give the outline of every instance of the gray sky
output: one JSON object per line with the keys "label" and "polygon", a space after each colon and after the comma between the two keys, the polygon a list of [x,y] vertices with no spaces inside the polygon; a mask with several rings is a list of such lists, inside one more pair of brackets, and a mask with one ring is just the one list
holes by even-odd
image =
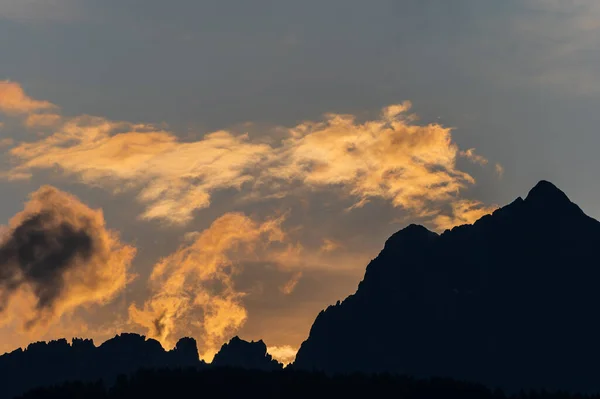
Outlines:
{"label": "gray sky", "polygon": [[[600,91],[600,3],[593,0],[401,0],[251,1],[235,0],[202,1],[182,0],[0,0],[0,78],[18,84],[29,98],[54,104],[58,108],[29,111],[60,114],[63,121],[90,114],[105,120],[154,125],[185,142],[201,141],[205,134],[221,130],[249,134],[249,144],[279,140],[304,121],[323,121],[325,113],[354,114],[359,122],[378,120],[382,108],[409,100],[419,119],[411,124],[452,128],[451,138],[461,152],[472,148],[489,162],[484,166],[463,155],[451,166],[474,177],[457,198],[481,202],[481,206],[503,205],[526,192],[540,179],[552,180],[591,216],[600,217],[599,157]],[[270,346],[299,346],[319,310],[353,292],[367,265],[390,234],[412,222],[430,223],[418,205],[394,202],[398,195],[373,195],[365,206],[345,211],[357,201],[356,186],[343,181],[339,190],[322,176],[309,176],[286,185],[287,195],[274,195],[270,172],[267,192],[258,189],[254,201],[243,197],[247,190],[221,183],[211,191],[210,206],[198,207],[183,224],[165,224],[162,219],[139,220],[146,207],[136,188],[115,194],[115,187],[133,182],[120,168],[99,176],[64,161],[46,160],[32,168],[5,153],[4,169],[7,173],[20,164],[32,175],[27,179],[1,181],[0,218],[5,224],[22,209],[28,195],[46,183],[73,194],[92,209],[102,208],[107,227],[119,232],[122,241],[138,248],[131,271],[140,276],[108,304],[69,310],[89,323],[89,335],[104,337],[118,329],[111,320],[117,308],[125,328],[151,334],[139,323],[128,324],[127,306],[133,301],[139,307],[154,293],[149,275],[160,258],[176,252],[186,233],[204,230],[227,212],[241,212],[259,222],[288,211],[283,228],[308,251],[301,256],[302,276],[292,293],[284,296],[278,288],[298,272],[281,261],[261,254],[259,263],[242,267],[234,278],[235,292],[249,294],[238,300],[223,292],[220,297],[242,304],[248,315],[243,323],[232,322],[223,338],[237,332],[244,338],[264,338]],[[60,125],[26,128],[21,116],[0,113],[1,137],[34,144],[61,129]],[[188,314],[175,329],[203,340],[205,332],[194,328]],[[51,323],[68,327],[32,335],[39,337],[71,333],[65,320]],[[301,155],[306,162],[324,141],[308,142]],[[319,252],[324,240],[334,240],[340,247]],[[175,159],[152,162],[155,168],[170,168]],[[202,159],[205,153],[200,149],[180,162]],[[6,326],[5,337],[16,337],[16,326]],[[429,211],[452,205],[447,203],[426,206]],[[495,170],[497,163],[505,170],[501,178]],[[162,182],[178,177],[169,172]]]}

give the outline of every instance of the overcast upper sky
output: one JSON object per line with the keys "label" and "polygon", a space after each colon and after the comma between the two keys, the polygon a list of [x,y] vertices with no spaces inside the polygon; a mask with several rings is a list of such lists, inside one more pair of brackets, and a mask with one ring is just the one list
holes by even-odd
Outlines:
{"label": "overcast upper sky", "polygon": [[[526,193],[540,179],[552,180],[591,216],[600,218],[600,156],[600,111],[600,3],[594,0],[308,0],[304,1],[268,0],[0,0],[0,190],[0,223],[4,223],[0,261],[9,272],[0,275],[1,350],[10,350],[34,340],[84,334],[101,341],[120,331],[136,331],[156,338],[169,347],[181,336],[190,335],[197,339],[206,359],[235,333],[246,339],[263,339],[280,358],[289,358],[305,338],[318,311],[355,291],[368,261],[376,256],[389,235],[411,223],[422,223],[437,231],[474,220]],[[17,255],[22,245],[37,256],[34,260]],[[46,239],[41,243],[31,238],[42,231]]]}

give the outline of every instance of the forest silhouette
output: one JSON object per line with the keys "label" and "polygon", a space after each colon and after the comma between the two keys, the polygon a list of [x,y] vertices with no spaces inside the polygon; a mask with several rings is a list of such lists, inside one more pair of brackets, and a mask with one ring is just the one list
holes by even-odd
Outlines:
{"label": "forest silhouette", "polygon": [[237,368],[215,368],[206,370],[186,369],[141,370],[129,376],[121,375],[112,386],[108,387],[100,381],[84,383],[80,382],[66,383],[58,386],[35,389],[19,397],[19,399],[124,399],[139,398],[150,399],[179,398],[183,399],[213,396],[221,398],[239,398],[243,397],[262,398],[352,398],[356,397],[369,398],[434,399],[568,399],[600,398],[600,396],[573,395],[565,392],[523,391],[509,395],[498,389],[492,390],[482,385],[440,378],[420,379],[387,373],[381,374],[369,374],[359,373],[329,376],[324,373],[293,370],[270,371],[252,370]]}

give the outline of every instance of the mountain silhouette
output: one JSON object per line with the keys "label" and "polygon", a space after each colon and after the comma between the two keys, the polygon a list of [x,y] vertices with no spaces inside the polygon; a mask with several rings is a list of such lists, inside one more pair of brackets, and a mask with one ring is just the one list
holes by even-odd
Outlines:
{"label": "mountain silhouette", "polygon": [[282,370],[284,365],[275,360],[268,354],[266,345],[262,340],[249,342],[242,340],[236,336],[230,340],[230,342],[223,345],[219,352],[215,356],[211,365],[217,367],[229,367],[269,371]]}
{"label": "mountain silhouette", "polygon": [[597,309],[600,304],[600,222],[589,217],[560,190],[548,181],[540,181],[525,198],[521,198],[470,225],[456,227],[439,235],[421,226],[411,225],[391,236],[378,256],[370,262],[355,294],[321,312],[316,319],[292,366],[296,369],[319,370],[332,373],[347,372],[397,372],[420,377],[435,376],[468,380],[506,389],[537,388],[600,392],[600,322]]}
{"label": "mountain silhouette", "polygon": [[38,342],[30,344],[24,349],[18,349],[10,353],[0,356],[0,375],[1,397],[10,398],[33,387],[54,385],[66,381],[93,381],[101,379],[110,384],[121,374],[129,374],[143,368],[183,368],[192,367],[199,368],[207,365],[199,359],[195,340],[191,338],[182,338],[171,351],[165,351],[158,341],[136,334],[123,333],[96,347],[92,340],[74,338],[70,344],[64,339],[47,342]]}
{"label": "mountain silhouette", "polygon": [[257,342],[245,341],[236,336],[223,346],[209,365],[200,359],[196,342],[193,338],[181,338],[172,350],[166,352],[158,341],[134,333],[122,333],[96,347],[91,339],[74,338],[70,344],[64,339],[47,342],[38,342],[30,344],[24,349],[19,349],[0,356],[0,398],[10,398],[36,387],[51,386],[71,381],[92,382],[102,380],[110,387],[119,375],[130,375],[142,369],[190,369],[203,370],[209,368],[232,368],[268,371],[283,370],[283,365],[272,358],[267,352],[266,344],[261,340]]}

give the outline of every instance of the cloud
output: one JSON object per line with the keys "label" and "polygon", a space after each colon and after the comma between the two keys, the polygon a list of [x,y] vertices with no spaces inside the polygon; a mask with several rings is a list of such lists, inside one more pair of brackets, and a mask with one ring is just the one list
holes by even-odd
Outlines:
{"label": "cloud", "polygon": [[438,215],[433,222],[436,227],[441,231],[452,228],[459,225],[469,224],[473,223],[482,217],[498,209],[498,206],[487,206],[478,201],[466,200],[460,200],[450,204],[452,212],[448,215]]}
{"label": "cloud", "polygon": [[0,81],[0,111],[8,115],[16,115],[33,113],[37,111],[55,109],[55,105],[47,101],[43,101],[35,100],[26,95],[20,84],[6,80],[4,81]]}
{"label": "cloud", "polygon": [[298,349],[288,345],[282,346],[276,346],[268,347],[267,351],[272,357],[285,365],[292,363],[295,359]]}
{"label": "cloud", "polygon": [[210,206],[212,195],[217,191],[229,189],[243,190],[246,199],[281,199],[300,190],[335,190],[354,203],[349,210],[362,206],[374,199],[382,199],[408,211],[414,216],[433,218],[439,214],[440,205],[460,200],[460,192],[476,182],[472,176],[456,167],[457,158],[462,155],[481,165],[488,161],[470,149],[462,152],[452,140],[451,129],[437,124],[419,125],[411,111],[410,101],[385,107],[378,117],[360,123],[354,115],[328,114],[319,122],[307,121],[290,128],[282,127],[274,129],[285,137],[280,140],[271,139],[270,143],[251,140],[248,134],[238,134],[223,130],[207,134],[198,141],[182,141],[172,133],[149,125],[110,121],[104,118],[84,116],[61,120],[53,134],[37,141],[21,143],[10,151],[15,167],[3,177],[10,179],[26,178],[37,169],[58,169],[68,175],[75,175],[85,184],[104,187],[115,191],[136,190],[138,200],[147,206],[140,218],[184,225],[191,220],[195,211]]}
{"label": "cloud", "polygon": [[244,324],[247,318],[247,312],[242,302],[243,292],[237,291],[234,285],[233,278],[240,270],[241,259],[250,259],[265,251],[270,244],[283,241],[285,236],[280,226],[284,218],[270,219],[260,223],[240,213],[227,213],[212,223],[210,227],[199,234],[193,242],[185,243],[174,253],[163,259],[155,265],[149,280],[152,296],[139,308],[133,303],[130,308],[130,316],[132,322],[145,328],[150,336],[159,340],[167,347],[172,346],[178,333],[199,333],[202,346],[205,350],[202,358],[210,360],[222,344]]}
{"label": "cloud", "polygon": [[55,126],[59,125],[61,120],[61,116],[57,114],[30,114],[25,121],[25,125],[29,128],[46,128]]}
{"label": "cloud", "polygon": [[11,173],[25,175],[35,169],[44,169],[59,166],[65,173],[78,175],[83,183],[94,185],[99,185],[117,190],[126,188],[139,190],[138,200],[148,206],[141,217],[145,219],[157,219],[179,224],[183,224],[191,220],[193,211],[210,206],[211,193],[218,189],[238,188],[253,178],[250,172],[269,153],[270,148],[263,144],[249,143],[247,135],[236,135],[223,131],[208,134],[201,141],[185,143],[169,132],[157,130],[152,126],[109,121],[102,118],[88,117],[79,117],[67,121],[53,134],[40,141],[22,144],[11,151],[12,156],[22,161]]}
{"label": "cloud", "polygon": [[371,199],[378,198],[389,200],[395,206],[401,207],[419,215],[431,214],[432,210],[429,206],[432,202],[453,200],[461,190],[474,183],[474,179],[468,174],[457,169],[455,164],[460,149],[452,142],[451,129],[435,124],[422,126],[413,124],[414,116],[406,113],[412,108],[409,102],[384,108],[379,119],[358,123],[353,115],[327,114],[323,122],[305,122],[289,130],[292,137],[285,141],[280,164],[270,169],[270,176],[289,181],[298,180],[308,187],[321,188],[339,187],[356,199],[355,206],[362,206]]}
{"label": "cloud", "polygon": [[0,140],[0,148],[4,147],[8,147],[13,145],[14,143],[14,139],[10,138],[3,138],[1,139]]}
{"label": "cloud", "polygon": [[484,157],[475,153],[475,148],[471,148],[465,151],[461,151],[460,154],[461,156],[466,158],[473,162],[483,166],[488,164],[488,160]]}
{"label": "cloud", "polygon": [[497,163],[495,165],[495,171],[499,178],[502,178],[504,175],[504,168],[501,164]]}
{"label": "cloud", "polygon": [[136,251],[133,247],[120,243],[116,233],[106,229],[102,211],[90,209],[75,197],[50,186],[44,186],[32,194],[23,211],[14,216],[2,234],[0,246],[0,313],[5,323],[18,319],[26,330],[46,326],[63,315],[79,307],[94,304],[106,304],[118,294],[132,278],[129,268]]}
{"label": "cloud", "polygon": [[323,252],[332,252],[342,247],[342,244],[331,239],[325,239],[324,238],[323,243],[320,249]]}
{"label": "cloud", "polygon": [[284,285],[280,287],[280,291],[284,294],[286,295],[290,295],[294,290],[296,286],[299,282],[302,277],[303,273],[301,272],[297,272],[292,275],[292,276]]}

